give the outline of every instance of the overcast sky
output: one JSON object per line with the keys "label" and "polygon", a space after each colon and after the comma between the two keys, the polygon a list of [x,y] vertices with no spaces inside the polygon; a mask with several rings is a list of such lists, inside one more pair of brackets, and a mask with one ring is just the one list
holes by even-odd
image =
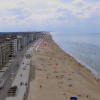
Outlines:
{"label": "overcast sky", "polygon": [[0,0],[0,31],[39,31],[37,30],[53,31],[72,32],[94,32],[99,33],[100,31],[100,0]]}

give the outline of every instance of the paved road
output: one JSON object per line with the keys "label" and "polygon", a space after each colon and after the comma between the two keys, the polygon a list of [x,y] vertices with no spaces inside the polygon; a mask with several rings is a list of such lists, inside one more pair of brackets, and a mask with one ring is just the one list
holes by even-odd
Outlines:
{"label": "paved road", "polygon": [[[2,89],[0,89],[0,100],[5,100],[5,99],[7,96],[8,89],[11,87],[12,82],[13,82],[15,77],[17,74],[19,68],[22,60],[26,51],[26,49],[32,45],[34,43],[31,44],[22,51],[18,52],[15,58],[14,57],[10,66],[9,66],[7,71],[5,73],[2,78],[3,79],[5,80],[4,88]],[[15,73],[13,74],[10,73]],[[35,40],[35,42],[36,42],[36,41]],[[13,79],[12,80],[12,78],[13,78]]]}

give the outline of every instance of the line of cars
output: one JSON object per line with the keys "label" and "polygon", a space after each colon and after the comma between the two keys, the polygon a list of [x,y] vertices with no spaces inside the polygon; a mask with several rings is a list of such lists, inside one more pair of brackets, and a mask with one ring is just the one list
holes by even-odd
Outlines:
{"label": "line of cars", "polygon": [[[5,81],[7,81],[1,78],[0,81],[0,89],[3,89],[5,84]],[[13,75],[14,77],[14,73],[11,73],[11,77],[12,81],[14,79]]]}
{"label": "line of cars", "polygon": [[0,80],[0,89],[4,88],[4,86],[5,80],[1,79]]}
{"label": "line of cars", "polygon": [[[8,68],[8,66],[7,64],[4,68],[0,69],[0,89],[4,88],[4,85],[6,80],[5,80],[2,78]],[[12,60],[9,60],[9,64],[11,64]]]}
{"label": "line of cars", "polygon": [[[4,88],[4,86],[5,80],[1,78],[0,77],[0,89]],[[0,68],[1,77],[2,77],[5,72],[5,70],[1,69]]]}
{"label": "line of cars", "polygon": [[16,86],[11,86],[13,87],[9,88],[8,93],[8,97],[15,96],[16,96],[18,91],[18,87]]}
{"label": "line of cars", "polygon": [[[8,93],[7,92],[8,97],[12,96],[16,96],[18,89],[18,87],[17,86],[13,86],[9,88]],[[5,85],[5,80],[4,79],[0,79],[0,89],[3,89]],[[13,77],[14,73],[11,73],[11,79],[15,79]]]}

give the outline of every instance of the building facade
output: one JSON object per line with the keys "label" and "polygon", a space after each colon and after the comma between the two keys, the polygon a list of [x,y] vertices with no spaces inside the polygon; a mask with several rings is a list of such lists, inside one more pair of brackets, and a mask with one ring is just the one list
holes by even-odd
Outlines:
{"label": "building facade", "polygon": [[1,68],[6,65],[9,60],[10,50],[10,42],[7,42],[0,44],[0,68]]}
{"label": "building facade", "polygon": [[26,47],[31,43],[37,40],[42,37],[44,36],[42,35],[46,35],[42,32],[14,32],[12,33],[8,33],[4,34],[0,33],[0,68],[4,67],[8,62],[9,60],[16,56],[17,52],[22,50]]}

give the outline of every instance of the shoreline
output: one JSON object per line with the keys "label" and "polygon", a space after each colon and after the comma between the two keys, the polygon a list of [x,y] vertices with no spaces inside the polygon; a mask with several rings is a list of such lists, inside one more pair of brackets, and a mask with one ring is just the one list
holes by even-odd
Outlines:
{"label": "shoreline", "polygon": [[[95,75],[96,79],[100,79],[100,77],[99,73],[98,73],[92,68],[86,64],[82,62],[82,61],[75,57],[70,53],[66,51],[62,48],[61,48],[57,42],[53,39],[53,41],[57,44],[60,49],[63,49],[61,50],[70,56],[79,63],[87,69],[85,70],[88,70]],[[98,77],[98,75],[99,75],[99,76]]]}
{"label": "shoreline", "polygon": [[68,99],[69,100],[70,96],[75,96],[79,98],[79,100],[99,100],[100,86],[100,82],[96,80],[94,74],[92,73],[81,64],[74,58],[67,53],[59,47],[59,45],[52,39],[47,42],[42,42],[39,47],[37,51],[33,50],[32,57],[31,71],[30,76],[31,78],[30,83],[30,87],[29,91],[28,100],[64,100]]}
{"label": "shoreline", "polygon": [[53,38],[52,39],[59,48],[63,50],[62,51],[69,55],[70,56],[83,66],[93,74],[94,74],[97,80],[100,80],[100,73],[97,72],[92,68],[77,58],[73,56],[70,52],[65,51]]}
{"label": "shoreline", "polygon": [[59,46],[59,43],[58,45],[54,39],[53,40],[53,41],[63,52],[74,60],[78,63],[88,71],[91,73],[97,78],[96,74],[97,74],[95,70],[94,70],[90,67],[78,59],[74,57],[71,53],[69,53]]}

